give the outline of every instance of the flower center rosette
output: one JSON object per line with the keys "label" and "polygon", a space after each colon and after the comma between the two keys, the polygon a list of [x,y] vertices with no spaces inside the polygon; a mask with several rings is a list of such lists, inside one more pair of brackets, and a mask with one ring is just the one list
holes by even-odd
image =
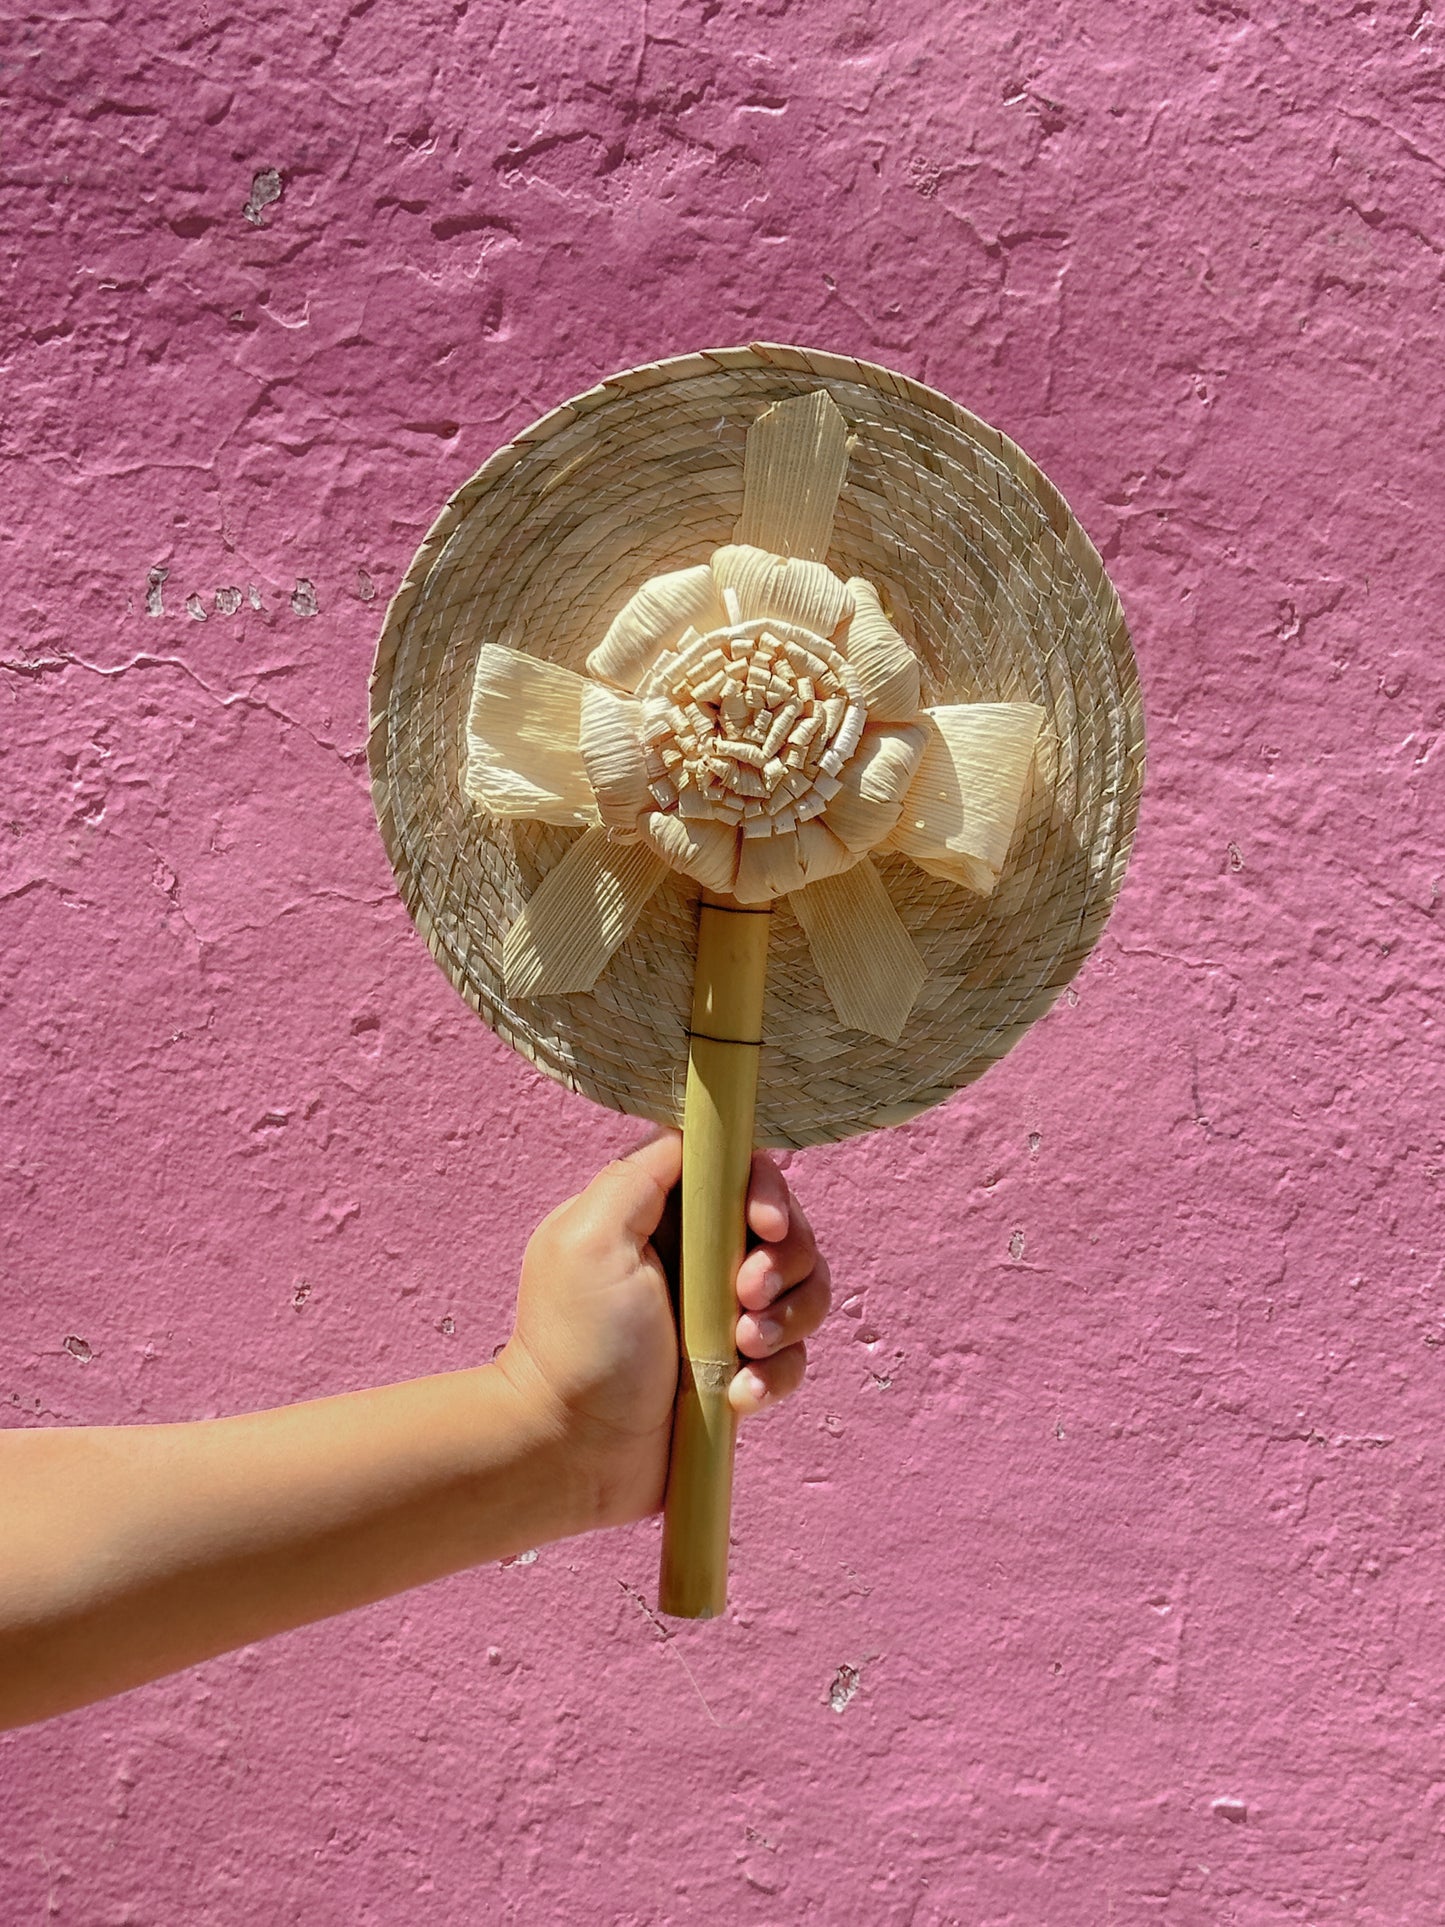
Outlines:
{"label": "flower center rosette", "polygon": [[859,743],[867,716],[860,680],[827,640],[797,625],[774,620],[744,623],[736,590],[725,591],[731,623],[666,654],[655,663],[641,689],[644,716],[642,732],[650,791],[660,811],[677,807],[683,816],[733,824],[746,839],[786,835],[822,812],[841,787],[838,774]]}
{"label": "flower center rosette", "polygon": [[926,967],[869,856],[893,851],[976,896],[991,893],[1005,865],[1027,787],[1043,710],[1024,702],[923,705],[919,661],[866,578],[841,579],[825,562],[849,446],[843,418],[825,390],[769,407],[748,430],[739,539],[698,564],[650,578],[627,600],[587,659],[585,675],[489,641],[478,652],[469,717],[465,791],[493,814],[584,828],[511,926],[502,953],[508,995],[532,997],[589,991],[670,869],[745,907],[787,899],[805,932],[824,988],[842,1024],[896,1041],[926,979]]}

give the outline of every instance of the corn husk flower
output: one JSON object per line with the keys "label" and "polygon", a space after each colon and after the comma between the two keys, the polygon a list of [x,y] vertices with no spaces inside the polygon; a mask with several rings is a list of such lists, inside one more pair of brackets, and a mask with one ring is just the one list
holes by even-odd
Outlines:
{"label": "corn husk flower", "polygon": [[590,990],[669,869],[747,907],[787,898],[807,937],[824,986],[842,1023],[896,1040],[926,978],[926,969],[872,861],[873,852],[901,852],[929,873],[986,896],[1006,863],[1044,712],[1024,702],[922,706],[919,663],[867,579],[841,579],[824,561],[849,445],[838,408],[821,392],[770,408],[748,431],[740,537],[698,564],[650,578],[628,599],[586,661],[586,676],[492,642],[479,650],[470,709],[465,787],[473,800],[496,814],[583,827],[584,833],[543,881],[506,937],[503,965],[509,993],[530,997]]}

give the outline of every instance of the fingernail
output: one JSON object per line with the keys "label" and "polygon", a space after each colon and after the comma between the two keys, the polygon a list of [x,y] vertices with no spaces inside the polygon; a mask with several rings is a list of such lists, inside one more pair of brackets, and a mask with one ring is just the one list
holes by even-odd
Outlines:
{"label": "fingernail", "polygon": [[782,1335],[782,1320],[773,1316],[753,1314],[752,1319],[759,1342],[771,1345]]}
{"label": "fingernail", "polygon": [[745,1382],[750,1393],[760,1401],[765,1401],[768,1396],[768,1385],[763,1375],[754,1368],[745,1368],[744,1373]]}
{"label": "fingernail", "polygon": [[780,1272],[772,1268],[764,1270],[761,1281],[762,1288],[766,1295],[766,1303],[772,1303],[784,1288],[784,1280]]}

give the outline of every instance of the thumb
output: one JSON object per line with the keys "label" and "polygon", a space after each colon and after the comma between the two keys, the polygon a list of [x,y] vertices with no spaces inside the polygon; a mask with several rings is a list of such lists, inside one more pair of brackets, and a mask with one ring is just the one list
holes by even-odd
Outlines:
{"label": "thumb", "polygon": [[682,1137],[676,1130],[663,1130],[602,1170],[588,1187],[588,1191],[602,1198],[616,1221],[641,1243],[650,1238],[662,1219],[670,1191],[680,1180],[682,1168]]}

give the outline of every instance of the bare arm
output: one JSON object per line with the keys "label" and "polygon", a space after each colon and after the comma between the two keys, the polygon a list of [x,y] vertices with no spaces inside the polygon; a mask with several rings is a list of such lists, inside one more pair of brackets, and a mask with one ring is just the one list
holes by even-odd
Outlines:
{"label": "bare arm", "polygon": [[[513,1336],[495,1364],[261,1413],[191,1424],[17,1431],[0,1434],[0,1727],[47,1717],[263,1637],[555,1538],[646,1515],[662,1503],[677,1349],[662,1268],[651,1243],[681,1156],[671,1134],[606,1168],[582,1194],[549,1216],[528,1246]],[[746,1414],[795,1388],[804,1370],[802,1341],[827,1311],[828,1273],[777,1169],[759,1159],[749,1206],[754,1232],[765,1241],[739,1271],[739,1349],[755,1363],[734,1381],[733,1402]]]}
{"label": "bare arm", "polygon": [[588,1507],[574,1468],[497,1365],[255,1414],[191,1424],[8,1432],[0,1440],[0,1721],[14,1725],[62,1711],[292,1626],[354,1607],[464,1567],[585,1527]]}

